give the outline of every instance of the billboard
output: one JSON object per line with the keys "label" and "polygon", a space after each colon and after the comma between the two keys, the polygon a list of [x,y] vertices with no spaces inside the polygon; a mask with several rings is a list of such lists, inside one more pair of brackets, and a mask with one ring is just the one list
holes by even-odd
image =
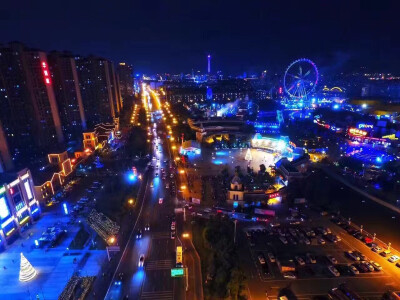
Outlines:
{"label": "billboard", "polygon": [[183,263],[182,258],[182,246],[177,246],[176,253],[176,262],[177,266],[178,264],[182,264]]}
{"label": "billboard", "polygon": [[10,211],[7,204],[6,199],[4,196],[1,196],[0,199],[0,220],[2,220],[6,218],[10,215]]}

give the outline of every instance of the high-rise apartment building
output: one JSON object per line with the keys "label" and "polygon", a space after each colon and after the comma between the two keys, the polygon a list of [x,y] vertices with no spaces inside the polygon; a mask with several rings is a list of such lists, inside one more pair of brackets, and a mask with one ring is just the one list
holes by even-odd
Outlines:
{"label": "high-rise apartment building", "polygon": [[118,80],[120,85],[120,89],[122,101],[132,98],[134,94],[134,90],[133,85],[134,85],[133,78],[133,67],[126,63],[122,62],[118,64],[117,68],[117,72]]}
{"label": "high-rise apartment building", "polygon": [[0,136],[6,141],[6,145],[2,144],[0,148],[0,163],[5,170],[12,169],[16,163],[26,162],[35,159],[35,155],[54,145],[63,143],[64,139],[56,100],[49,69],[46,52],[27,48],[22,43],[11,43],[5,46],[0,46],[0,115],[1,129]]}
{"label": "high-rise apartment building", "polygon": [[74,58],[70,53],[51,52],[48,56],[49,67],[58,108],[63,132],[67,140],[71,140],[75,138],[80,137],[83,131],[86,130],[86,121],[79,83],[78,74]]}
{"label": "high-rise apartment building", "polygon": [[121,108],[121,105],[119,87],[114,68],[112,62],[102,58],[92,56],[86,57],[77,56],[75,59],[78,72],[79,81],[84,109],[88,128],[90,128],[99,123],[104,122],[111,122],[115,116],[117,116]]}

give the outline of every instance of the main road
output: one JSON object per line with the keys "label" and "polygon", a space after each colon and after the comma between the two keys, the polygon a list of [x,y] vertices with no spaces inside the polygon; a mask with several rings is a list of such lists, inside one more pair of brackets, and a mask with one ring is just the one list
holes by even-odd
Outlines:
{"label": "main road", "polygon": [[[175,265],[175,256],[176,246],[180,245],[179,235],[176,239],[171,239],[171,223],[174,217],[174,209],[177,202],[175,197],[170,196],[169,190],[165,188],[169,177],[169,161],[165,129],[162,118],[157,118],[155,110],[152,114],[150,127],[153,157],[152,163],[153,167],[149,171],[149,179],[145,187],[144,198],[133,230],[126,247],[119,263],[108,291],[105,299],[158,299],[162,300],[173,299],[185,299],[184,278],[171,278],[171,270]],[[154,107],[158,108],[159,103],[146,92],[142,91],[144,99],[153,103],[148,108]],[[142,254],[145,258],[144,267],[139,267],[139,259]],[[160,171],[163,167],[167,172],[166,179],[162,179]],[[136,238],[141,230],[142,238]],[[145,230],[148,226],[150,230]]]}

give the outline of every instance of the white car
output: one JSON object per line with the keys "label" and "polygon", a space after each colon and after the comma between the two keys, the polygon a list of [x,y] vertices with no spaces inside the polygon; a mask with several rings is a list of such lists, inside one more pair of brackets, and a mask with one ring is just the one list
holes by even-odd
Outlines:
{"label": "white car", "polygon": [[322,245],[324,245],[326,243],[324,239],[321,237],[318,238],[318,243]]}
{"label": "white car", "polygon": [[340,276],[340,272],[333,266],[332,265],[328,267],[329,271],[336,277],[339,277]]}
{"label": "white car", "polygon": [[139,259],[138,266],[140,268],[144,266],[144,261],[145,259],[144,254],[141,254]]}
{"label": "white car", "polygon": [[395,255],[392,256],[387,260],[392,263],[397,262],[400,258],[399,256]]}

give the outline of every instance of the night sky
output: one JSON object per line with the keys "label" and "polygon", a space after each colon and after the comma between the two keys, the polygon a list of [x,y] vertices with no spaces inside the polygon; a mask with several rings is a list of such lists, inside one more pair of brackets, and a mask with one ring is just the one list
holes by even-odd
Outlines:
{"label": "night sky", "polygon": [[258,72],[264,69],[279,71],[287,66],[294,59],[304,57],[314,60],[322,70],[335,71],[354,69],[365,66],[374,71],[391,71],[398,74],[400,69],[400,1],[362,0],[341,0],[295,1],[273,0],[220,1],[216,0],[186,1],[167,0],[163,1],[106,0],[90,1],[86,0],[48,1],[17,0],[13,1],[3,1],[0,10],[0,42],[4,43],[15,40],[23,42],[29,46],[48,50],[68,50],[81,55],[95,54],[109,58],[116,62],[125,61],[133,64],[137,72],[153,73],[160,72],[191,72],[191,69],[206,71],[206,54],[211,53],[213,57],[213,69],[233,74]]}

